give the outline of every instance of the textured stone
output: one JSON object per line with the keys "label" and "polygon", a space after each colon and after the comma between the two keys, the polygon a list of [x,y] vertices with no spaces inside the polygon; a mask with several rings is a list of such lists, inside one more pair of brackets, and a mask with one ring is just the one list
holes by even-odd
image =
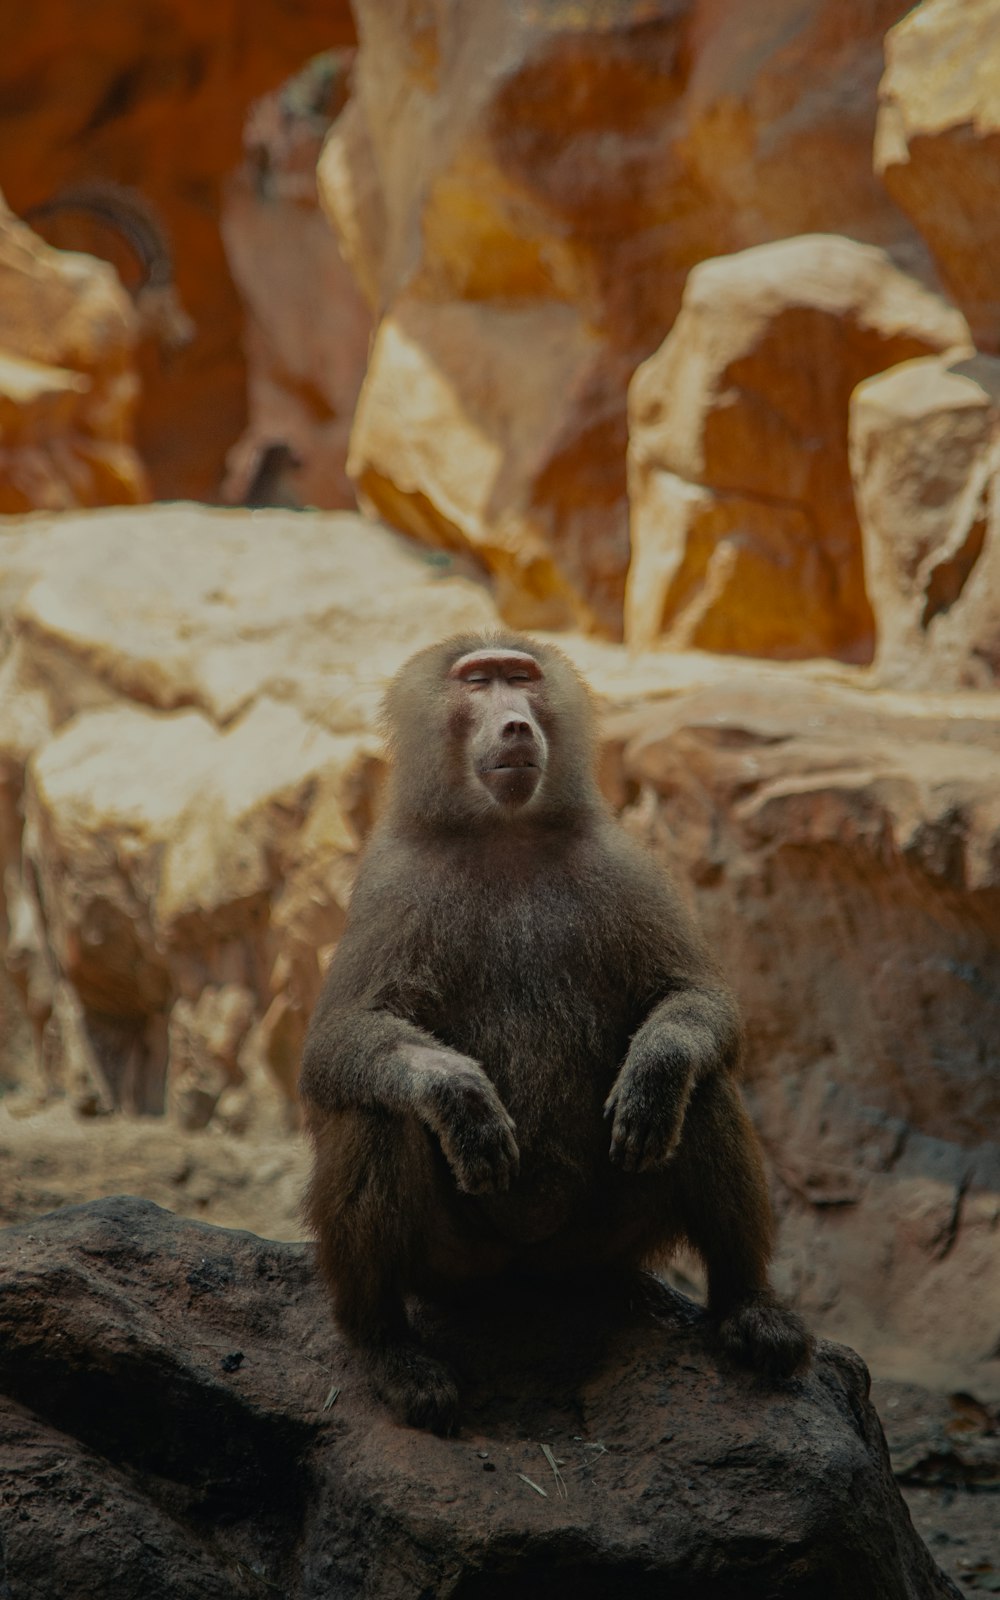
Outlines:
{"label": "textured stone", "polygon": [[706,257],[809,228],[843,229],[919,260],[917,236],[873,179],[870,154],[883,31],[905,8],[889,1],[844,7],[839,0],[776,0],[750,22],[725,4],[666,0],[527,7],[361,1],[354,98],[331,132],[320,166],[320,191],[345,253],[380,323],[352,442],[349,465],[363,497],[396,525],[434,545],[466,550],[497,576],[502,610],[510,620],[619,635],[629,553],[624,458],[626,386],[635,366],[656,348],[674,320],[689,269]]}
{"label": "textured stone", "polygon": [[851,401],[851,469],[864,546],[866,580],[877,621],[877,667],[880,680],[915,688],[990,687],[1000,681],[1000,359],[979,355],[948,364],[943,358],[912,361],[860,384]]}
{"label": "textured stone", "polygon": [[769,0],[752,8],[734,5],[731,0],[697,0],[688,41],[692,66],[685,97],[685,156],[731,250],[807,232],[832,232],[882,246],[915,269],[922,264],[922,243],[886,195],[872,169],[871,155],[883,62],[883,35],[909,10],[907,0]]}
{"label": "textured stone", "polygon": [[772,1394],[716,1364],[694,1308],[680,1296],[650,1289],[629,1308],[609,1295],[513,1289],[428,1324],[432,1342],[461,1356],[467,1419],[461,1436],[445,1440],[397,1427],[371,1398],[356,1358],[339,1342],[304,1249],[176,1219],[146,1203],[112,1199],[9,1229],[0,1238],[5,1291],[0,1304],[0,1386],[5,1442],[3,1465],[6,1579],[24,1600],[72,1592],[84,1563],[91,1589],[127,1600],[231,1600],[249,1588],[276,1589],[293,1600],[433,1594],[447,1600],[489,1600],[513,1590],[647,1600],[666,1591],[680,1600],[767,1600],[779,1593],[791,1600],[953,1600],[957,1593],[915,1534],[896,1486],[861,1361],[842,1346],[822,1346],[811,1376]]}
{"label": "textured stone", "polygon": [[879,89],[880,104],[875,144],[875,166],[893,200],[909,215],[928,244],[946,286],[967,316],[977,347],[1000,355],[1000,32],[994,0],[924,0],[885,36],[886,70]]}
{"label": "textured stone", "polygon": [[138,383],[135,363],[136,319],[130,303],[109,266],[86,257],[52,250],[10,212],[0,195],[0,513],[141,501],[149,496],[144,471],[131,442]]}
{"label": "textured stone", "polygon": [[[0,594],[14,642],[0,668],[0,828],[8,921],[7,961],[35,1037],[35,1061],[26,1086],[36,1099],[64,1091],[83,1110],[162,1111],[170,1079],[173,1107],[187,1124],[219,1107],[226,1120],[246,1120],[237,1092],[262,1061],[289,1106],[294,1095],[298,1045],[345,914],[360,838],[367,829],[381,769],[371,729],[384,682],[413,650],[447,632],[488,625],[496,615],[484,590],[431,564],[398,537],[353,515],[215,512],[183,506],[11,524],[0,538]],[[206,1037],[206,994],[250,994],[253,1009],[236,1047],[219,1052]]]}
{"label": "textured stone", "polygon": [[[14,648],[3,665],[13,689],[41,680],[55,725],[83,706],[121,696],[162,711],[195,705],[217,724],[228,723],[262,694],[289,701],[335,733],[371,726],[384,679],[422,642],[466,626],[487,626],[495,614],[486,590],[438,566],[391,532],[352,514],[221,511],[186,504],[85,515],[0,525],[0,603],[13,617]],[[21,714],[5,701],[4,714]]]}
{"label": "textured stone", "polygon": [[607,723],[608,752],[633,828],[679,872],[741,1001],[747,1025],[749,1098],[772,1165],[782,1222],[779,1281],[831,1337],[847,1329],[883,1371],[931,1371],[960,1387],[977,1369],[989,1393],[1000,1388],[1000,1277],[996,1260],[1000,1163],[1000,695],[876,695],[760,667],[750,676],[623,712]]}
{"label": "textured stone", "polygon": [[969,342],[962,315],[895,267],[883,251],[844,238],[816,235],[782,241],[704,263],[690,274],[679,319],[659,351],[639,368],[631,383],[629,465],[633,552],[626,599],[626,639],[641,648],[655,643],[785,657],[832,655],[859,662],[871,658],[873,626],[849,470],[847,429],[850,394],[860,380],[902,359]]}
{"label": "textured stone", "polygon": [[[582,462],[574,518],[554,523],[551,504],[541,505],[537,491],[559,449],[568,395],[586,396],[601,359],[599,342],[572,308],[459,303],[430,307],[415,299],[398,302],[379,326],[354,425],[348,467],[363,502],[388,521],[432,545],[473,555],[493,577],[498,608],[510,623],[527,627],[579,624],[599,630],[617,609],[624,556],[605,502]],[[503,394],[511,405],[501,440],[488,413]]]}
{"label": "textured stone", "polygon": [[[71,0],[48,0],[43,8],[24,7],[5,19],[3,59],[0,63],[0,169],[8,199],[19,214],[80,181],[105,177],[136,188],[156,209],[170,237],[180,298],[195,323],[195,341],[167,362],[153,340],[140,352],[143,386],[138,415],[138,444],[158,498],[215,497],[221,480],[225,453],[240,435],[246,416],[246,373],[241,344],[242,312],[226,263],[219,226],[222,183],[239,162],[242,130],[248,107],[318,50],[353,43],[354,29],[347,0],[302,0],[294,5],[265,0],[237,12],[188,0],[141,0],[124,8],[115,0],[100,0],[82,9]],[[92,237],[84,217],[78,241],[67,219],[60,219],[59,240],[70,247]],[[136,263],[106,229],[103,248],[134,272]]]}

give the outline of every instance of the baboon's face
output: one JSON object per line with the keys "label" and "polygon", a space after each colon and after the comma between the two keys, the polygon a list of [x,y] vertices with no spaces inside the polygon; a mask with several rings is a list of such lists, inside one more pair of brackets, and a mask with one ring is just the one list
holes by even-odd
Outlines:
{"label": "baboon's face", "polygon": [[542,727],[545,686],[543,670],[532,655],[516,649],[488,648],[464,654],[451,666],[448,677],[452,706],[450,722],[453,733],[464,741],[468,779],[487,793],[496,806],[514,813],[530,803],[543,782],[548,759],[548,741]]}

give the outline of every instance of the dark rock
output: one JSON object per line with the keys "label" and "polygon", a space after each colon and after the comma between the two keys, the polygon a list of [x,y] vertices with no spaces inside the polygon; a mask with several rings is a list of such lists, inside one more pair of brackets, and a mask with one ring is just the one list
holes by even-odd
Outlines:
{"label": "dark rock", "polygon": [[844,1347],[822,1344],[812,1375],[774,1392],[716,1362],[696,1308],[651,1280],[622,1297],[522,1287],[426,1320],[427,1339],[460,1369],[466,1405],[461,1436],[447,1441],[396,1426],[371,1397],[357,1361],[337,1339],[306,1249],[184,1220],[128,1197],[74,1207],[0,1233],[0,1591],[28,1600],[84,1594],[121,1600],[222,1600],[242,1596],[476,1599],[671,1595],[671,1600],[943,1600],[958,1593],[917,1538],[895,1484],[862,1362]]}

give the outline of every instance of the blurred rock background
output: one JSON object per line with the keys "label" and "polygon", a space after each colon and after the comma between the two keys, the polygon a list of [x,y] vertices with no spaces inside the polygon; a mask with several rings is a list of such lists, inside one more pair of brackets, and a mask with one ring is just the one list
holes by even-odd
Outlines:
{"label": "blurred rock background", "polygon": [[[472,0],[377,0],[212,7],[42,3],[9,19],[0,71],[0,859],[0,1221],[122,1188],[227,1225],[296,1238],[302,1170],[294,1087],[303,1029],[342,924],[383,772],[374,714],[384,682],[410,651],[448,631],[497,619],[556,634],[602,698],[604,788],[626,823],[677,871],[740,993],[749,1024],[748,1098],[768,1153],[782,1233],[777,1275],[820,1332],[855,1343],[876,1371],[895,1459],[942,1560],[970,1590],[1000,1590],[1000,1553],[981,1534],[1000,1479],[1000,88],[999,0],[764,0],[581,0],[484,6]],[[159,257],[141,223],[110,222],[95,192],[153,218]],[[166,281],[184,338],[158,314]]]}

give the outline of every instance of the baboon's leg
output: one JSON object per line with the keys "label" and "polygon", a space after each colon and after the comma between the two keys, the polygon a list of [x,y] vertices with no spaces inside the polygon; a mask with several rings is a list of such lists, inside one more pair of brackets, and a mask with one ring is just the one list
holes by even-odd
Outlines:
{"label": "baboon's leg", "polygon": [[678,1228],[707,1264],[709,1311],[717,1321],[719,1340],[730,1355],[776,1379],[806,1368],[813,1344],[802,1319],[775,1296],[768,1279],[768,1265],[772,1254],[774,1225],[758,1138],[733,1081],[721,1076],[702,1081],[688,1107],[680,1149],[666,1174],[670,1185],[670,1210]]}
{"label": "baboon's leg", "polygon": [[419,1346],[406,1317],[404,1295],[419,1275],[422,1253],[433,1234],[435,1215],[440,1209],[440,1182],[428,1134],[415,1120],[377,1112],[353,1111],[331,1116],[312,1115],[310,1129],[315,1145],[315,1164],[304,1207],[317,1236],[319,1264],[333,1295],[337,1321],[345,1336],[364,1354],[377,1389],[402,1421],[446,1433],[454,1426],[459,1395],[453,1375]]}

